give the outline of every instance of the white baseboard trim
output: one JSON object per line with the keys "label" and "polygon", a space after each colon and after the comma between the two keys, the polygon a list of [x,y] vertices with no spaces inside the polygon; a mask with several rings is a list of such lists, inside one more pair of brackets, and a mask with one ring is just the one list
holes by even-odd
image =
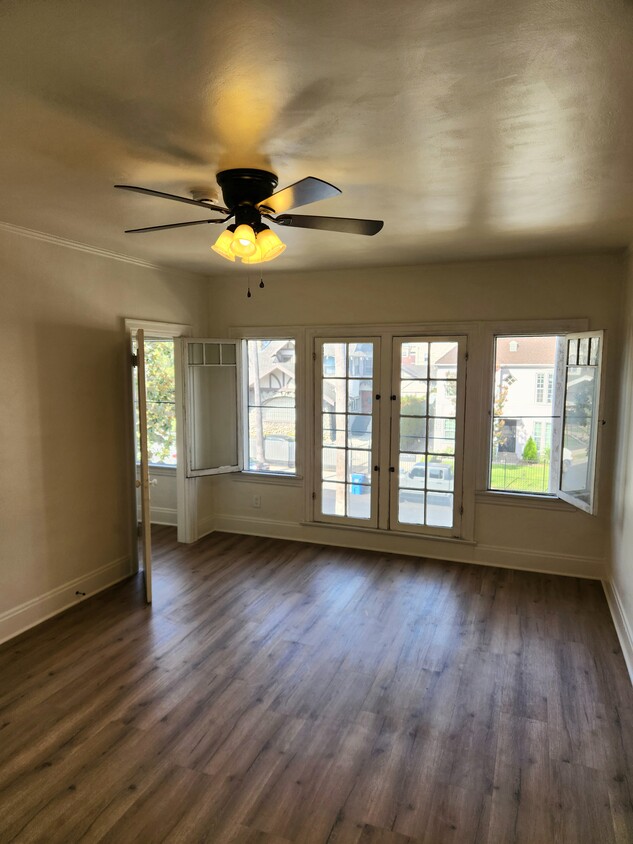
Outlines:
{"label": "white baseboard trim", "polygon": [[633,632],[627,618],[617,589],[613,583],[603,579],[603,587],[620,644],[632,684],[633,684]]}
{"label": "white baseboard trim", "polygon": [[[150,510],[150,520],[152,524],[177,526],[177,509],[156,507],[152,506]],[[139,522],[142,517],[140,508],[137,508],[137,518]]]}
{"label": "white baseboard trim", "polygon": [[[198,523],[196,540],[200,539],[216,530],[216,516],[207,516],[200,520]],[[239,532],[229,530],[226,532]]]}
{"label": "white baseboard trim", "polygon": [[483,565],[542,573],[602,580],[605,572],[605,562],[598,558],[540,552],[529,550],[472,543],[450,542],[412,535],[368,533],[319,524],[307,525],[289,521],[267,519],[259,517],[246,518],[232,515],[216,515],[201,521],[199,538],[214,530],[226,532],[316,543],[321,545],[336,546]]}
{"label": "white baseboard trim", "polygon": [[[37,625],[49,618],[126,578],[132,573],[130,557],[125,556],[51,590],[1,614],[0,615],[0,644]],[[76,591],[85,592],[85,595],[77,596]]]}
{"label": "white baseboard trim", "polygon": [[501,546],[495,546],[481,543],[477,545],[475,553],[477,558],[473,562],[499,567],[516,569],[540,573],[582,578],[587,579],[602,580],[605,572],[605,562],[602,558],[587,557],[575,555]]}

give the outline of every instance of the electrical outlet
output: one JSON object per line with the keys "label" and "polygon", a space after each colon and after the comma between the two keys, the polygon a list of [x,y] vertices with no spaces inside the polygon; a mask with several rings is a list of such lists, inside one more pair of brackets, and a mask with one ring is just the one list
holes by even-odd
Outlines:
{"label": "electrical outlet", "polygon": [[262,495],[256,494],[252,496],[252,507],[255,508],[261,508],[261,496]]}

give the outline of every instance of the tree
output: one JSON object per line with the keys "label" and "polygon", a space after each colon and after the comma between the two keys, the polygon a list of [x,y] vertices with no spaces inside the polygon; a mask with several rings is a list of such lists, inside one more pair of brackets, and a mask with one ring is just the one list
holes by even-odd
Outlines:
{"label": "tree", "polygon": [[162,341],[148,340],[145,344],[146,401],[148,447],[150,463],[173,463],[176,449],[175,387],[174,382],[174,359],[173,342],[169,340]]}
{"label": "tree", "polygon": [[538,462],[538,450],[534,439],[530,436],[527,441],[523,450],[522,459],[527,462]]}
{"label": "tree", "polygon": [[426,412],[426,401],[424,398],[411,395],[401,397],[401,404],[400,435],[404,443],[408,442],[407,448],[413,452],[424,446],[424,433],[426,429],[422,418]]}
{"label": "tree", "polygon": [[508,436],[508,432],[505,430],[506,422],[502,416],[505,404],[507,400],[509,388],[510,385],[507,380],[507,375],[500,382],[495,398],[494,407],[494,413],[493,440],[495,455],[503,445],[507,442]]}

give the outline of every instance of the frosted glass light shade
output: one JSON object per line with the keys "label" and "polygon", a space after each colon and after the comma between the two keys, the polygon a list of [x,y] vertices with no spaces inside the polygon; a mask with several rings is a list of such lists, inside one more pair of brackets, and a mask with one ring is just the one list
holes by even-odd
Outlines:
{"label": "frosted glass light shade", "polygon": [[255,233],[249,225],[243,224],[237,227],[233,235],[231,243],[231,250],[237,256],[243,258],[251,257],[256,252],[256,246]]}
{"label": "frosted glass light shade", "polygon": [[249,264],[255,264],[260,263],[264,260],[262,256],[262,251],[259,245],[259,242],[256,242],[256,247],[255,251],[252,256],[242,258],[242,263]]}
{"label": "frosted glass light shade", "polygon": [[282,254],[285,250],[286,246],[275,233],[270,229],[267,228],[260,232],[257,239],[262,255],[262,261],[270,261]]}
{"label": "frosted glass light shade", "polygon": [[233,232],[226,230],[220,234],[215,243],[211,248],[215,252],[230,261],[235,262],[235,256],[231,250],[231,244],[233,237]]}

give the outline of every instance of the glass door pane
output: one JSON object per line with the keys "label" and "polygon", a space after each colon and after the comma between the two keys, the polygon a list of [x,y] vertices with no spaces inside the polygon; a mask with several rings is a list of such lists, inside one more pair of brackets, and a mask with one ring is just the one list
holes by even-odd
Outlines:
{"label": "glass door pane", "polygon": [[394,343],[394,389],[392,397],[392,483],[390,505],[390,523],[393,528],[429,533],[453,532],[456,525],[456,470],[461,470],[461,452],[458,441],[461,437],[460,389],[458,385],[461,338],[395,338]]}
{"label": "glass door pane", "polygon": [[378,340],[337,340],[316,340],[317,382],[318,386],[317,407],[317,442],[321,445],[317,450],[318,474],[316,519],[322,521],[343,521],[371,527],[377,525],[377,474],[373,470],[376,460],[377,434],[377,416],[374,412],[376,372],[379,360]]}

